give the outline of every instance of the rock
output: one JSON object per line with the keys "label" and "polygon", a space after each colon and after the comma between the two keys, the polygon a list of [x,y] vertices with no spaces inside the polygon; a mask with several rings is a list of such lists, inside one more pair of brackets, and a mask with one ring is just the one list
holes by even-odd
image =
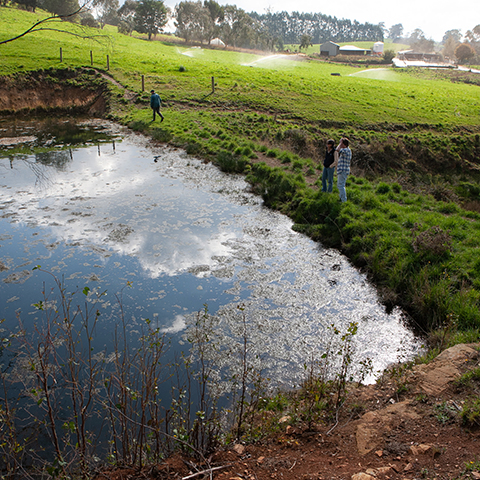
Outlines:
{"label": "rock", "polygon": [[377,475],[384,475],[388,474],[392,472],[392,468],[390,466],[386,466],[384,467],[380,467],[376,469],[377,471]]}
{"label": "rock", "polygon": [[351,480],[375,480],[375,477],[371,475],[364,473],[356,473],[358,474],[354,474],[351,478]]}
{"label": "rock", "polygon": [[383,452],[382,450],[378,450],[374,453],[379,457],[382,457],[383,456]]}
{"label": "rock", "polygon": [[432,450],[432,447],[433,446],[421,444],[423,445],[414,446],[413,444],[410,448],[410,451],[412,455],[416,455],[415,456],[424,454]]}
{"label": "rock", "polygon": [[401,418],[407,421],[418,419],[419,415],[414,411],[409,402],[404,401],[390,405],[381,410],[366,413],[358,422],[356,436],[357,444],[357,448],[360,455],[365,455],[374,449],[382,439],[383,434],[391,429],[392,422]]}
{"label": "rock", "polygon": [[413,469],[413,465],[412,463],[408,463],[404,468],[404,472],[407,472],[412,470]]}
{"label": "rock", "polygon": [[233,448],[233,449],[237,454],[242,455],[245,451],[245,446],[240,444],[235,444]]}
{"label": "rock", "polygon": [[419,379],[418,387],[429,395],[438,395],[444,391],[450,382],[461,376],[461,371],[459,367],[464,364],[468,360],[475,357],[479,353],[473,348],[464,344],[458,344],[442,352],[431,362],[427,364],[416,366],[412,371]]}

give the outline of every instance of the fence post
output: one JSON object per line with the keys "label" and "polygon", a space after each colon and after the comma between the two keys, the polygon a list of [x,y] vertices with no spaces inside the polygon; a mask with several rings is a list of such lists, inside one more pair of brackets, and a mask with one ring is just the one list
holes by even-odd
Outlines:
{"label": "fence post", "polygon": [[144,75],[142,75],[142,91],[143,93],[145,89],[144,86],[145,88],[144,81]]}
{"label": "fence post", "polygon": [[215,81],[213,76],[211,77],[212,93],[216,92],[215,91]]}
{"label": "fence post", "polygon": [[62,47],[60,47],[60,62],[63,62],[63,54]]}
{"label": "fence post", "polygon": [[93,66],[93,53],[91,50],[90,53],[91,66]]}
{"label": "fence post", "polygon": [[109,55],[107,55],[107,72],[109,69]]}

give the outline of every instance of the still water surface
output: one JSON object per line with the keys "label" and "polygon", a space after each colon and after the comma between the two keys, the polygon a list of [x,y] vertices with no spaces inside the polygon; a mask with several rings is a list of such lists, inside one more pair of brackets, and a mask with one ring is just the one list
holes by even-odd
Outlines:
{"label": "still water surface", "polygon": [[205,164],[179,150],[149,145],[149,139],[119,129],[117,140],[110,143],[33,155],[20,155],[0,158],[0,293],[2,313],[7,328],[14,329],[19,316],[27,328],[37,322],[39,313],[32,305],[41,299],[42,286],[53,287],[52,277],[32,267],[39,266],[64,280],[67,291],[85,288],[106,292],[94,341],[96,348],[110,349],[113,327],[119,319],[119,297],[126,315],[129,334],[133,341],[147,318],[171,337],[172,352],[183,349],[182,335],[191,318],[207,304],[208,311],[224,319],[218,327],[234,332],[237,306],[244,305],[252,351],[256,352],[270,376],[287,385],[295,384],[301,379],[304,363],[322,354],[328,326],[333,323],[343,331],[351,321],[359,322],[359,330],[355,340],[359,359],[371,358],[376,372],[396,360],[412,356],[420,346],[404,323],[401,310],[387,314],[378,300],[376,291],[358,271],[336,250],[328,249],[293,231],[291,219],[263,207],[261,199],[251,194],[243,178],[224,174],[211,164]]}

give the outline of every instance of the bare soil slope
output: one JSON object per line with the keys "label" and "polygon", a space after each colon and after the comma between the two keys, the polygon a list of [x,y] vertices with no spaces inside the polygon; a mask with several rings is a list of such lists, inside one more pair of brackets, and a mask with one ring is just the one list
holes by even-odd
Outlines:
{"label": "bare soil slope", "polygon": [[[480,429],[463,427],[459,413],[466,398],[478,392],[478,384],[474,390],[459,387],[455,381],[466,371],[480,366],[479,345],[458,345],[444,352],[429,364],[415,367],[400,379],[386,379],[378,384],[354,389],[340,414],[338,425],[332,430],[332,425],[319,425],[313,430],[308,431],[301,425],[289,425],[288,421],[282,425],[282,432],[253,445],[236,445],[216,453],[209,461],[213,471],[191,459],[175,455],[159,465],[151,466],[142,470],[118,469],[103,471],[95,480],[206,478],[233,480],[268,480],[272,479],[293,480],[333,480],[348,479],[357,480],[388,479],[394,480],[480,478],[478,469],[480,457]],[[398,395],[400,383],[406,387],[405,393]],[[363,408],[363,415],[355,417],[355,412]]]}

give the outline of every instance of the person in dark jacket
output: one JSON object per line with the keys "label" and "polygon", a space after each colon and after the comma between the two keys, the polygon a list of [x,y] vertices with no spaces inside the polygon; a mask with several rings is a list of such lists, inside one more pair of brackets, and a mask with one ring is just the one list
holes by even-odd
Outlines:
{"label": "person in dark jacket", "polygon": [[[329,139],[326,145],[326,149],[325,158],[323,164],[324,168],[322,174],[322,192],[326,192],[331,193],[333,189],[333,184],[335,168],[335,152],[334,145],[335,143],[333,139]],[[328,190],[327,187],[327,182],[328,184]]]}
{"label": "person in dark jacket", "polygon": [[153,121],[155,121],[156,115],[157,113],[160,117],[162,123],[164,119],[164,117],[160,111],[161,103],[161,99],[159,95],[153,90],[151,90],[150,105],[153,111]]}

